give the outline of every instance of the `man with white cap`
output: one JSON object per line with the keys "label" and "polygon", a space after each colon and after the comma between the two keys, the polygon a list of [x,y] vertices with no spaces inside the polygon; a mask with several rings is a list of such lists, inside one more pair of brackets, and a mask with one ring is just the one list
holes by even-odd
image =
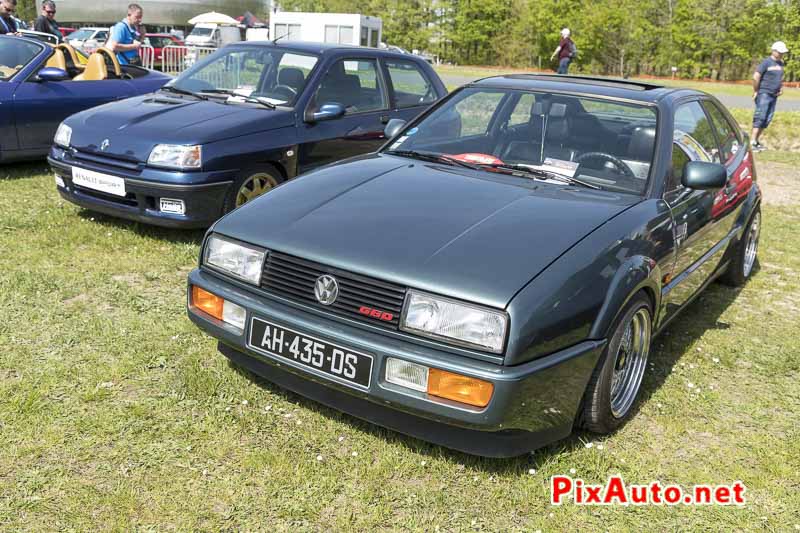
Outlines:
{"label": "man with white cap", "polygon": [[572,32],[567,28],[563,28],[561,31],[561,37],[559,45],[551,56],[551,61],[554,60],[558,55],[559,64],[557,72],[559,74],[567,74],[568,72],[569,65],[576,55],[577,50],[575,45],[570,36]]}
{"label": "man with white cap", "polygon": [[771,55],[762,61],[757,68],[753,76],[754,99],[756,108],[753,119],[753,126],[751,138],[751,146],[754,151],[760,151],[764,149],[759,140],[761,134],[769,125],[773,117],[777,100],[782,93],[782,82],[784,70],[783,56],[789,51],[784,41],[777,41],[772,46]]}

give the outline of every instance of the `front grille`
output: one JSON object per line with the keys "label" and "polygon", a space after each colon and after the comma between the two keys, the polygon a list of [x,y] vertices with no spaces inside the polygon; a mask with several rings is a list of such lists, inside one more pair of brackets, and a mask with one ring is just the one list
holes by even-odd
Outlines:
{"label": "front grille", "polygon": [[139,170],[139,163],[135,160],[116,157],[107,154],[101,155],[75,150],[72,154],[73,159],[99,164],[106,166],[124,168],[128,170]]}
{"label": "front grille", "polygon": [[[265,263],[260,285],[266,290],[284,297],[365,322],[387,328],[397,329],[405,296],[405,287],[353,273],[333,268],[314,262],[275,252],[270,252]],[[313,291],[317,278],[324,274],[329,274],[336,278],[339,286],[339,295],[332,305],[324,306],[317,301]],[[359,312],[362,307],[379,310],[394,315],[390,321],[373,318]]]}

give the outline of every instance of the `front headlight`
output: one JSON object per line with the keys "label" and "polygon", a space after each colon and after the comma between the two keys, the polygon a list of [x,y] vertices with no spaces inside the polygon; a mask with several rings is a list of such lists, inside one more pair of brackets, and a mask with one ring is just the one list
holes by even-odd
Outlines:
{"label": "front headlight", "polygon": [[71,141],[72,128],[63,123],[61,123],[58,128],[54,137],[54,142],[55,144],[68,149]]}
{"label": "front headlight", "polygon": [[508,321],[508,317],[505,313],[410,290],[407,295],[400,327],[404,330],[470,347],[502,353]]}
{"label": "front headlight", "polygon": [[159,144],[153,148],[148,159],[148,165],[170,168],[181,169],[196,169],[201,167],[202,163],[202,147],[199,145],[190,146],[180,145]]}
{"label": "front headlight", "polygon": [[226,273],[255,285],[259,284],[266,252],[257,248],[243,245],[213,234],[207,241],[205,249],[203,263]]}

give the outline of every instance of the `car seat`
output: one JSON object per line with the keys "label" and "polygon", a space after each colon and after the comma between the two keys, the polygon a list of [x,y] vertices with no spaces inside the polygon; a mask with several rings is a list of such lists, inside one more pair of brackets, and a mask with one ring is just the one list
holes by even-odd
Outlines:
{"label": "car seat", "polygon": [[655,143],[655,128],[647,126],[637,126],[633,131],[626,152],[627,159],[638,161],[650,161],[653,155],[653,151]]}
{"label": "car seat", "polygon": [[67,65],[64,52],[58,48],[54,48],[52,54],[49,58],[44,67],[51,67],[58,68],[62,70],[67,71]]}
{"label": "car seat", "polygon": [[90,55],[87,63],[84,72],[73,78],[73,81],[92,81],[105,80],[108,76],[108,71],[106,65],[106,61],[103,55],[97,52]]}
{"label": "car seat", "polygon": [[278,84],[290,87],[296,91],[299,92],[303,86],[305,81],[305,77],[301,69],[290,67],[281,69],[278,75]]}

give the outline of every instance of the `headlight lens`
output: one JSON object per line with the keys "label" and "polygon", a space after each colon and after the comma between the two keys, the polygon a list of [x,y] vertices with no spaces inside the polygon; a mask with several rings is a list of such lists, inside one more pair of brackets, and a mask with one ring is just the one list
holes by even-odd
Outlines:
{"label": "headlight lens", "polygon": [[409,291],[401,324],[401,329],[411,332],[441,339],[470,347],[502,353],[508,320],[505,313],[459,302],[414,291]]}
{"label": "headlight lens", "polygon": [[72,128],[63,123],[61,123],[58,128],[54,137],[54,143],[65,148],[68,148],[71,142]]}
{"label": "headlight lens", "polygon": [[155,166],[180,169],[196,169],[201,167],[202,163],[202,147],[199,145],[190,146],[180,145],[159,144],[153,148],[148,159],[148,164]]}
{"label": "headlight lens", "polygon": [[255,285],[259,284],[266,252],[252,247],[242,245],[212,234],[205,246],[204,263],[226,273]]}

